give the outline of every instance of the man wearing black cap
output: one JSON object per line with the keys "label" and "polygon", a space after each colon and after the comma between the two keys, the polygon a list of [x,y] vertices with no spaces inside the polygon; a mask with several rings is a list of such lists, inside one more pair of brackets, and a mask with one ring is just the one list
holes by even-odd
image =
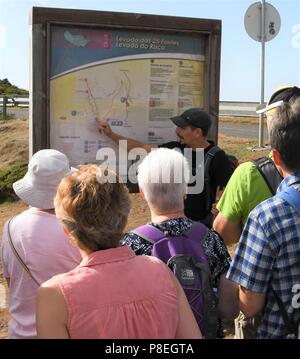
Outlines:
{"label": "man wearing black cap", "polygon": [[[215,201],[217,190],[221,192],[226,185],[232,172],[230,163],[223,150],[219,149],[211,154],[212,159],[209,168],[209,176],[205,176],[209,179],[209,186],[205,185],[204,189],[201,193],[195,194],[188,194],[185,203],[185,215],[189,218],[193,220],[202,222],[210,227],[212,223],[212,218],[211,209],[212,205]],[[176,131],[179,141],[175,141],[163,144],[159,146],[174,149],[178,149],[183,153],[185,148],[192,148],[192,174],[195,175],[196,169],[196,149],[204,149],[204,155],[207,155],[214,146],[212,142],[207,139],[208,132],[211,126],[211,120],[209,115],[204,111],[198,108],[192,108],[187,110],[180,115],[171,118],[172,122],[177,126]],[[128,151],[134,148],[139,147],[143,148],[148,152],[157,145],[144,144],[132,139],[128,139],[113,132],[108,124],[99,124],[99,131],[105,134],[117,143],[121,140],[127,140],[127,147]],[[210,187],[208,192],[206,187]]]}

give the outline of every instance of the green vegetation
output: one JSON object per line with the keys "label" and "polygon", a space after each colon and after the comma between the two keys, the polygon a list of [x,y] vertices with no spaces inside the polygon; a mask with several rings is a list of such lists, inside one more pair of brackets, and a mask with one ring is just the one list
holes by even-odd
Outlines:
{"label": "green vegetation", "polygon": [[218,145],[223,149],[224,149],[226,153],[234,155],[238,158],[240,163],[251,160],[268,155],[271,149],[266,149],[262,151],[253,151],[251,150],[257,148],[257,140],[244,138],[232,137],[219,134],[219,138]]}
{"label": "green vegetation", "polygon": [[0,120],[8,120],[15,119],[15,114],[6,114],[6,115],[5,119],[3,113],[0,109]]}
{"label": "green vegetation", "polygon": [[24,177],[24,176],[27,171],[27,163],[23,162],[13,166],[0,171],[0,203],[9,200],[14,200],[18,199],[14,192],[13,188],[12,186],[14,182]]}
{"label": "green vegetation", "polygon": [[29,93],[27,90],[18,88],[17,86],[11,84],[7,78],[6,79],[0,80],[0,95],[28,95]]}

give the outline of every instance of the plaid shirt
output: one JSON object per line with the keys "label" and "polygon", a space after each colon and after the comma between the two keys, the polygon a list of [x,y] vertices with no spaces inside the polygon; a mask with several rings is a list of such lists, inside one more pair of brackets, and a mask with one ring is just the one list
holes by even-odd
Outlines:
{"label": "plaid shirt", "polygon": [[[295,294],[292,290],[293,286],[300,283],[300,216],[290,204],[280,198],[272,197],[258,205],[250,214],[247,221],[227,276],[231,280],[251,291],[266,294],[266,300],[261,323],[258,328],[257,338],[284,338],[286,333],[284,321],[276,301],[270,289],[271,286],[283,302],[290,319],[295,322],[299,315],[299,308],[296,313],[292,306],[292,299]],[[291,186],[300,191],[300,172],[286,177],[278,187],[278,192],[287,187]]]}

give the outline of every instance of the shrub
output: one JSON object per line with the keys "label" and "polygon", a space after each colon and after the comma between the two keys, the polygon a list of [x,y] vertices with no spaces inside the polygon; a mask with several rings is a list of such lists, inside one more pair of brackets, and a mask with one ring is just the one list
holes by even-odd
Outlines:
{"label": "shrub", "polygon": [[18,198],[15,194],[12,186],[14,182],[15,182],[23,177],[27,171],[28,166],[27,163],[22,163],[18,164],[0,171],[0,203],[7,200],[17,200]]}

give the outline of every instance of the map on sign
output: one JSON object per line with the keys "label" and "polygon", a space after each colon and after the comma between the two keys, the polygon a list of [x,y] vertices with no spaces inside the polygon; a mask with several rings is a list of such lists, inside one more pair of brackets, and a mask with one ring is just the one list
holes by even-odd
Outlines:
{"label": "map on sign", "polygon": [[77,94],[76,98],[78,101],[82,101],[88,104],[90,110],[98,121],[101,122],[111,118],[113,113],[116,113],[119,122],[113,121],[112,125],[117,124],[118,126],[127,125],[127,121],[129,112],[129,108],[133,101],[130,94],[131,88],[131,82],[127,70],[121,70],[118,76],[112,84],[112,88],[106,88],[94,82],[92,78],[79,78],[77,81],[78,88],[75,90]]}
{"label": "map on sign", "polygon": [[[187,39],[169,35],[154,38],[147,33],[133,35],[122,32],[83,31],[58,27],[53,37],[52,61],[50,85],[50,140],[51,148],[55,148],[65,153],[69,158],[72,165],[96,161],[97,151],[104,147],[110,147],[118,152],[116,145],[106,136],[98,131],[99,123],[108,122],[114,132],[126,137],[136,139],[144,143],[158,144],[176,139],[173,122],[169,118],[191,107],[204,107],[204,74],[205,62],[203,42],[196,38],[189,44]],[[153,45],[153,51],[144,48]]]}

